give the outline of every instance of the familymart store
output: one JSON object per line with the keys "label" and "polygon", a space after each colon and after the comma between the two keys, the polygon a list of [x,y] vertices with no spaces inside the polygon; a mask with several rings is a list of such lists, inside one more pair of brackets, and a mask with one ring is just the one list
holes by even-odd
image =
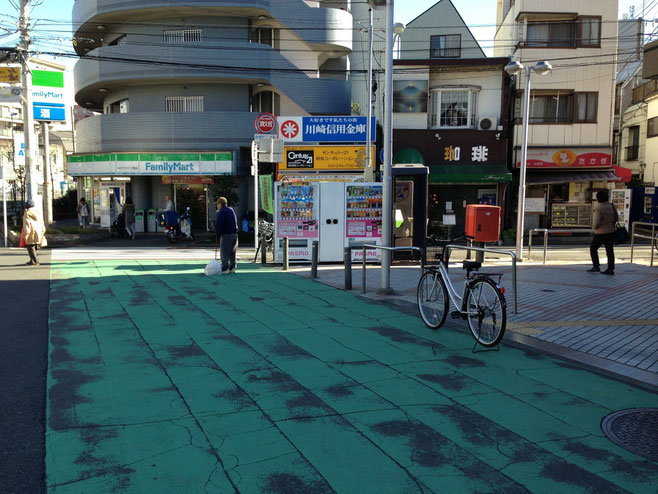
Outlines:
{"label": "familymart store", "polygon": [[[91,207],[90,222],[107,229],[120,213],[126,197],[130,197],[138,210],[143,210],[146,219],[148,211],[162,209],[165,204],[165,196],[169,195],[174,202],[177,211],[181,213],[188,205],[191,209],[194,228],[209,229],[214,218],[215,207],[207,189],[214,184],[215,176],[232,174],[234,169],[234,154],[229,151],[204,153],[132,153],[80,154],[68,156],[67,173],[76,179],[79,199],[84,197]],[[144,231],[148,231],[148,225],[144,225]]]}

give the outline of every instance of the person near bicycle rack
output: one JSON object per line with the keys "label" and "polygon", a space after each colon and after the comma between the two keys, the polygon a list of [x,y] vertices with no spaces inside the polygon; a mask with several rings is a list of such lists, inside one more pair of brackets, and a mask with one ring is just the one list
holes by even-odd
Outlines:
{"label": "person near bicycle rack", "polygon": [[222,268],[222,274],[231,273],[236,273],[236,257],[238,245],[238,234],[237,219],[234,209],[228,206],[226,197],[219,197],[216,202],[218,209],[216,218],[215,229],[216,234],[219,240]]}
{"label": "person near bicycle rack", "polygon": [[[596,194],[596,198],[599,204],[594,210],[593,228],[595,234],[590,246],[590,251],[593,267],[586,271],[590,272],[600,272],[603,274],[614,275],[615,261],[614,252],[615,224],[618,218],[618,215],[615,208],[609,201],[609,191],[605,190],[599,190]],[[599,262],[598,249],[603,245],[605,246],[607,261],[607,270],[601,271]]]}

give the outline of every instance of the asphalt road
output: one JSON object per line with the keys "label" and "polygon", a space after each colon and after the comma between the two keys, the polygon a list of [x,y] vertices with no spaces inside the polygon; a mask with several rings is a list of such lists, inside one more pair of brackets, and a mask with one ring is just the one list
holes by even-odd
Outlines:
{"label": "asphalt road", "polygon": [[43,492],[45,487],[45,428],[46,377],[48,338],[48,302],[50,267],[50,250],[45,250],[40,253],[41,266],[37,267],[24,265],[29,258],[25,249],[16,250],[0,249],[0,325],[0,492],[7,494],[18,493],[25,494]]}

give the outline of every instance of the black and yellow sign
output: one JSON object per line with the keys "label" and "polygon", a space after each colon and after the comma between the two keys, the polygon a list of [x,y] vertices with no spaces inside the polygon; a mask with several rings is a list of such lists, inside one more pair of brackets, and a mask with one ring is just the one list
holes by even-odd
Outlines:
{"label": "black and yellow sign", "polygon": [[[351,171],[359,171],[364,169],[366,160],[366,146],[353,146],[286,146],[284,149],[284,162],[278,165],[280,170],[295,170],[300,171],[323,170],[338,171],[336,170]],[[375,147],[371,146],[371,155],[373,162],[375,158]]]}
{"label": "black and yellow sign", "polygon": [[0,66],[0,82],[5,83],[20,83],[20,68],[16,67]]}

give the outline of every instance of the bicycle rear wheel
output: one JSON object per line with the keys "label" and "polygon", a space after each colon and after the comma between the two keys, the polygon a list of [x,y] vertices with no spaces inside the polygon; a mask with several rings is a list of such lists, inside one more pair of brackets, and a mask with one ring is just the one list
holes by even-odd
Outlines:
{"label": "bicycle rear wheel", "polygon": [[444,323],[447,315],[448,307],[448,302],[446,286],[438,271],[430,271],[423,274],[418,284],[417,291],[417,301],[419,312],[424,323],[431,329],[437,329]]}
{"label": "bicycle rear wheel", "polygon": [[476,341],[487,348],[497,345],[503,337],[506,326],[506,302],[496,285],[489,278],[480,278],[471,283],[466,295],[466,308],[468,325]]}

